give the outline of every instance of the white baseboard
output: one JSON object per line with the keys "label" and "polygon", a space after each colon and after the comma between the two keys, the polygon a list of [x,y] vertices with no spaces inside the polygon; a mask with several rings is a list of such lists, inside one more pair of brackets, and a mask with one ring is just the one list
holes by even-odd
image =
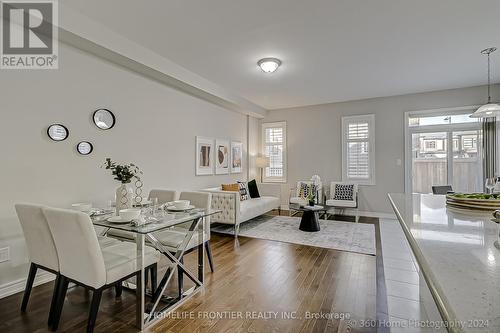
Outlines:
{"label": "white baseboard", "polygon": [[[361,216],[372,217],[388,219],[397,219],[396,215],[393,213],[372,212],[368,211],[364,211],[346,208],[343,212],[347,215],[355,215],[357,212],[357,215]],[[289,209],[288,205],[282,205],[281,209],[285,210]]]}
{"label": "white baseboard", "polygon": [[[17,293],[25,290],[26,282],[26,278],[21,279],[17,280],[1,285],[0,288],[0,299]],[[46,271],[38,270],[35,278],[33,286],[37,286],[51,281],[55,279],[55,275]]]}

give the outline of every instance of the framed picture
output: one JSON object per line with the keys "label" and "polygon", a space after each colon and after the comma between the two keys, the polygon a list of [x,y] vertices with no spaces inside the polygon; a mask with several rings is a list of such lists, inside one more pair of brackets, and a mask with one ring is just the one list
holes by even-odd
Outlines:
{"label": "framed picture", "polygon": [[196,175],[213,175],[214,145],[214,140],[211,138],[202,137],[196,136]]}
{"label": "framed picture", "polygon": [[229,141],[220,139],[215,139],[215,174],[229,174],[229,164],[230,154],[229,149],[230,151]]}
{"label": "framed picture", "polygon": [[241,173],[242,171],[242,166],[243,148],[242,143],[237,141],[231,141],[231,173]]}

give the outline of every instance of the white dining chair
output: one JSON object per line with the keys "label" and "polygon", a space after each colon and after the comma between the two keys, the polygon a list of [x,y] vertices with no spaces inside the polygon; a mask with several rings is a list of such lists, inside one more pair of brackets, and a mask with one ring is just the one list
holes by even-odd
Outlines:
{"label": "white dining chair", "polygon": [[[191,223],[184,223],[170,229],[153,234],[161,244],[167,248],[170,252],[175,253],[184,240]],[[204,218],[204,225],[203,240],[199,240],[198,233],[194,233],[186,249],[185,253],[188,253],[196,249],[200,243],[204,245],[207,255],[211,272],[215,271],[210,243],[210,216]],[[179,200],[189,200],[191,205],[209,211],[211,208],[211,203],[212,197],[210,192],[195,192],[185,191],[180,193]],[[183,275],[182,270],[178,270],[178,276],[179,294],[182,295]],[[180,258],[180,262],[183,263],[183,258]]]}
{"label": "white dining chair", "polygon": [[56,275],[52,300],[49,313],[48,326],[52,324],[53,313],[57,294],[56,292],[60,281],[59,266],[58,258],[54,242],[47,222],[43,214],[42,205],[20,203],[15,205],[15,209],[23,231],[30,261],[30,267],[22,302],[21,307],[21,312],[26,312],[27,307],[37,270],[40,269],[47,271]]}
{"label": "white dining chair", "polygon": [[149,193],[149,199],[153,198],[157,198],[158,200],[158,204],[160,205],[173,201],[178,200],[179,196],[179,192],[175,190],[156,189],[152,189]]}
{"label": "white dining chair", "polygon": [[[51,305],[49,313],[48,325],[52,325],[52,320],[53,310],[57,295],[56,293],[60,282],[59,263],[53,238],[42,210],[45,206],[37,204],[23,203],[19,203],[14,206],[23,231],[30,260],[30,267],[21,306],[21,311],[26,312],[27,307],[37,270],[40,269],[53,273],[56,277]],[[98,237],[99,246],[103,248],[120,243],[118,240],[107,237]],[[117,289],[117,297],[121,291]]]}
{"label": "white dining chair", "polygon": [[[59,263],[60,281],[53,315],[52,330],[57,330],[69,281],[93,291],[93,295],[87,323],[87,333],[93,332],[103,290],[114,286],[131,277],[138,277],[138,272],[142,269],[138,266],[136,245],[128,242],[121,242],[101,249],[90,217],[84,213],[68,210],[44,207],[42,210],[53,238]],[[159,252],[146,245],[144,257],[144,266],[148,268],[156,266],[160,258]]]}

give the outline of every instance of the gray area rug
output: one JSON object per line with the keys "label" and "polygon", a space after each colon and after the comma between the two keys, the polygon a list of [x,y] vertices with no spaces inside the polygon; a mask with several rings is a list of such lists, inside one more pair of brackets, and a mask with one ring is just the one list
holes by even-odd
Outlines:
{"label": "gray area rug", "polygon": [[[376,255],[375,230],[374,225],[370,224],[347,222],[328,220],[320,220],[320,226],[321,230],[318,232],[306,232],[299,230],[300,221],[300,217],[276,216],[263,215],[246,222],[240,224],[240,228],[239,235],[249,237],[319,247],[365,254]],[[228,234],[234,235],[234,226],[214,223],[210,226],[212,232]]]}

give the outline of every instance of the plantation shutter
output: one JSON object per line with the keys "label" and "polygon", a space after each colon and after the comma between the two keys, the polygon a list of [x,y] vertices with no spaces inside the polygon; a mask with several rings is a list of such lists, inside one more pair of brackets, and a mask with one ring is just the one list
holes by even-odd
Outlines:
{"label": "plantation shutter", "polygon": [[371,182],[373,173],[373,160],[372,152],[374,151],[373,142],[373,116],[368,116],[345,117],[343,120],[343,134],[344,140],[343,154],[344,159],[343,164],[344,168],[343,173],[343,177],[345,181],[352,181]]}
{"label": "plantation shutter", "polygon": [[264,169],[264,181],[284,181],[286,173],[285,161],[286,151],[286,126],[284,122],[278,123],[269,123],[263,124],[263,155],[269,158],[269,166]]}

